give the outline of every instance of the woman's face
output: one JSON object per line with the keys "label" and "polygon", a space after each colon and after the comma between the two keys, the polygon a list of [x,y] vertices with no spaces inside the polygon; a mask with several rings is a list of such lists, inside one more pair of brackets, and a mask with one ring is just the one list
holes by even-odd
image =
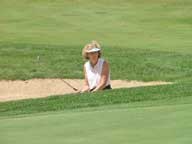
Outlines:
{"label": "woman's face", "polygon": [[98,52],[90,52],[92,53],[88,53],[88,57],[90,61],[92,64],[96,64],[98,60],[99,54]]}

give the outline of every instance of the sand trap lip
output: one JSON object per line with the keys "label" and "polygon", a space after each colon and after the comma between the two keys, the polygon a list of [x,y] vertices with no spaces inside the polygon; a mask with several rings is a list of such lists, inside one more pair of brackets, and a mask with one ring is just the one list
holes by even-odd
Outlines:
{"label": "sand trap lip", "polygon": [[[60,95],[74,93],[76,92],[65,83],[62,81],[64,80],[71,84],[72,85],[76,88],[80,89],[82,87],[83,81],[82,79],[30,79],[32,80],[21,81],[23,80],[14,80],[16,81],[7,80],[9,81],[3,80],[0,81],[0,102],[6,101],[23,99],[36,98],[46,97],[52,95]],[[113,80],[111,81],[112,87],[113,89],[120,88],[129,88],[134,87],[149,86],[160,85],[171,84],[171,82],[155,81],[148,82],[136,81],[117,80]]]}

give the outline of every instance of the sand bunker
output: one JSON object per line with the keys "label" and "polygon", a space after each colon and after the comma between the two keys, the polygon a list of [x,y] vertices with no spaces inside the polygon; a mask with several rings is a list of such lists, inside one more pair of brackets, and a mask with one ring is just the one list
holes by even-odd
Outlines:
{"label": "sand bunker", "polygon": [[[82,87],[83,81],[84,80],[78,79],[30,79],[32,80],[20,81],[22,80],[8,81],[3,81],[5,80],[0,81],[0,101],[6,101],[23,99],[34,98],[46,97],[52,95],[59,95],[63,94],[76,93],[75,91],[64,82],[65,81],[69,83],[76,88],[80,89]],[[118,88],[129,88],[133,87],[150,86],[158,85],[171,84],[170,82],[155,81],[149,82],[132,81],[118,80],[113,80],[111,81],[112,87],[113,89]]]}

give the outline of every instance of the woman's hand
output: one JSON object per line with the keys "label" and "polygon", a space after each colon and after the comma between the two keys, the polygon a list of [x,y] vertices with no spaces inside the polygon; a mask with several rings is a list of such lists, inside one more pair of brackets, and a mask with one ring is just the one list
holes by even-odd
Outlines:
{"label": "woman's hand", "polygon": [[80,90],[79,89],[79,93],[89,92],[89,87],[87,85],[83,85],[85,86]]}

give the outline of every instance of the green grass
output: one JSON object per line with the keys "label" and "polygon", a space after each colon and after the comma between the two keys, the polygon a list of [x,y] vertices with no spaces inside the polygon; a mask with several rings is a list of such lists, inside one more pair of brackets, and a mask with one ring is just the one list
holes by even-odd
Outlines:
{"label": "green grass", "polygon": [[148,87],[137,88],[127,89],[121,89],[110,91],[94,93],[78,94],[69,95],[61,96],[56,96],[45,98],[38,99],[24,100],[9,102],[0,103],[0,116],[8,116],[26,114],[30,114],[42,112],[55,111],[60,111],[68,109],[75,109],[80,108],[95,107],[107,105],[126,103],[153,101],[160,100],[169,101],[175,98],[181,99],[192,95],[191,83],[184,83],[182,84],[178,84],[162,86]]}
{"label": "green grass", "polygon": [[[191,28],[191,7],[192,3],[191,0],[145,0],[141,2],[140,0],[132,0],[128,1],[124,0],[119,1],[111,0],[104,2],[100,0],[95,1],[89,0],[79,1],[75,0],[71,1],[67,0],[66,1],[58,0],[52,1],[36,0],[38,1],[22,0],[18,1],[14,0],[10,1],[1,0],[0,10],[0,79],[19,79],[42,78],[82,78],[82,66],[83,62],[81,56],[81,50],[84,45],[91,40],[95,39],[101,42],[104,52],[104,57],[110,61],[113,79],[134,79],[147,81],[152,80],[170,80],[168,81],[185,80],[191,78],[192,64],[192,53],[191,49],[192,43],[191,39],[192,35]],[[37,63],[37,56],[40,56],[40,61]]]}
{"label": "green grass", "polygon": [[191,0],[143,0],[142,2],[139,0],[122,0],[118,1],[114,0],[109,0],[105,2],[98,0],[94,1],[90,0],[79,1],[75,0],[71,1],[67,0],[66,1],[60,0],[51,1],[39,0],[34,1],[30,0],[11,1],[1,0],[0,12],[1,30],[0,38],[2,42],[30,43],[53,44],[69,45],[74,44],[79,46],[79,44],[84,44],[90,40],[94,39],[98,39],[105,45],[114,46],[112,45],[124,46],[132,48],[147,48],[167,50],[177,50],[181,52],[191,52],[191,35],[192,37],[191,28],[191,7],[192,3]]}
{"label": "green grass", "polygon": [[[0,142],[8,144],[14,143],[17,144],[25,143],[32,144],[37,143],[58,144],[62,143],[77,144],[89,143],[98,144],[103,144],[110,143],[114,144],[118,143],[125,144],[129,143],[136,144],[153,144],[155,143],[160,144],[164,143],[171,144],[178,144],[182,143],[189,144],[192,142],[191,136],[192,128],[191,120],[192,120],[191,112],[192,106],[191,104],[181,104],[177,102],[176,104],[172,105],[151,106],[139,107],[133,107],[131,108],[126,105],[107,106],[94,109],[90,108],[83,110],[83,109],[76,111],[65,111],[54,113],[47,113],[35,115],[29,115],[22,117],[0,119],[0,130],[1,128]],[[184,101],[192,101],[192,96],[191,98]]]}
{"label": "green grass", "polygon": [[57,143],[81,144],[88,143],[111,143],[152,144],[157,143],[178,144],[182,143],[187,144],[192,142],[191,136],[192,130],[191,120],[192,84],[192,30],[191,32],[192,21],[191,0],[110,0],[106,1],[100,0],[64,0],[22,0],[18,1],[14,0],[9,1],[5,0],[0,0],[0,79],[13,79],[50,78],[83,78],[82,69],[83,62],[81,56],[81,50],[84,45],[91,40],[95,39],[101,42],[103,50],[103,56],[110,62],[112,79],[144,80],[142,81],[160,80],[176,82],[172,85],[123,89],[93,93],[77,94],[44,98],[5,102],[0,102],[0,143],[5,144],[9,144],[13,143],[18,144],[26,143],[30,144],[39,143]]}
{"label": "green grass", "polygon": [[[83,74],[82,73],[83,62],[81,56],[81,50],[76,46],[49,45],[41,45],[19,44],[5,44],[0,44],[0,62],[0,79],[19,79],[42,78],[82,78]],[[104,51],[104,55],[106,59],[110,62],[111,66],[112,75],[112,79],[116,79],[143,80],[145,81],[154,80],[177,81],[185,79],[191,78],[192,72],[192,54],[181,54],[177,52],[165,52],[149,49],[134,49],[119,47],[107,47]],[[40,59],[38,61],[38,55]]]}

